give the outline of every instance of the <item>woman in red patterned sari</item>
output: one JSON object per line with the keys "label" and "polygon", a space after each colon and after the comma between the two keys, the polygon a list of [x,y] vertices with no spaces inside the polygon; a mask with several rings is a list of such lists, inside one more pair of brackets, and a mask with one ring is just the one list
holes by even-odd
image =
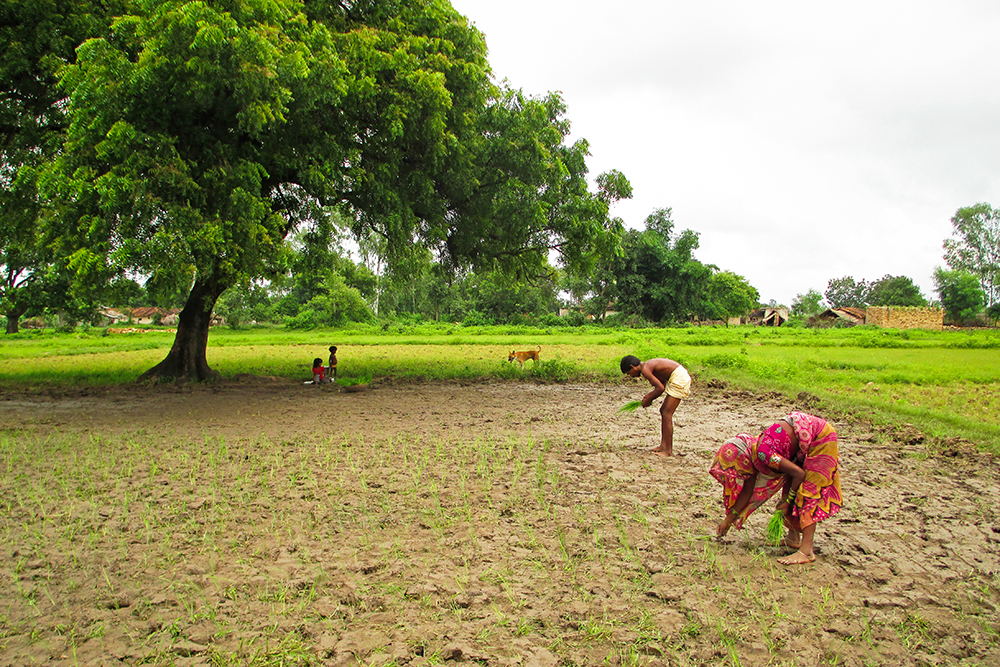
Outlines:
{"label": "woman in red patterned sari", "polygon": [[752,445],[749,452],[754,472],[744,476],[742,489],[731,506],[727,505],[727,515],[716,531],[720,535],[725,535],[731,525],[749,514],[751,506],[759,506],[766,497],[754,503],[762,493],[757,491],[759,475],[769,480],[778,474],[784,477],[784,496],[778,506],[785,514],[785,523],[789,530],[784,544],[798,550],[789,556],[779,559],[781,564],[802,564],[814,561],[813,539],[817,523],[836,514],[842,505],[842,499],[839,476],[839,457],[836,432],[830,424],[821,418],[801,412],[793,412],[785,418],[769,426]]}

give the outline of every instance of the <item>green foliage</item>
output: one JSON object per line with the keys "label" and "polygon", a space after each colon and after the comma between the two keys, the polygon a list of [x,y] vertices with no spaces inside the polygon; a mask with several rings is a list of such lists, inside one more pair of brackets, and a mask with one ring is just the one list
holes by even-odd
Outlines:
{"label": "green foliage", "polygon": [[[195,359],[197,377],[209,374],[200,345],[210,313],[220,295],[232,286],[282,274],[291,263],[289,233],[305,228],[304,255],[292,315],[305,303],[322,324],[353,315],[313,300],[331,292],[309,249],[326,247],[330,207],[341,206],[353,234],[395,267],[406,263],[419,245],[433,249],[448,272],[470,266],[485,274],[498,269],[530,282],[542,274],[550,251],[558,251],[566,264],[582,266],[617,247],[622,222],[608,218],[609,204],[632,193],[625,177],[615,171],[599,176],[597,193],[587,190],[586,141],[566,145],[570,127],[559,95],[534,98],[491,84],[483,36],[447,4],[415,0],[362,6],[283,0],[219,5],[170,0],[129,5],[114,22],[63,46],[78,58],[62,69],[61,90],[46,88],[69,111],[66,142],[44,180],[46,197],[60,207],[46,231],[54,249],[66,257],[75,285],[100,286],[124,271],[145,275],[148,294],[170,300],[184,284],[191,288],[178,336],[190,336]],[[368,286],[337,270],[365,298]]]}
{"label": "green foliage", "polygon": [[472,275],[464,287],[469,294],[468,301],[476,310],[485,315],[494,323],[498,324],[512,321],[525,313],[554,312],[559,308],[556,296],[556,285],[553,273],[530,282],[517,281],[496,271],[485,275]]}
{"label": "green foliage", "polygon": [[910,278],[905,276],[892,276],[888,274],[882,278],[870,284],[870,288],[867,300],[868,305],[877,306],[904,306],[923,307],[927,305],[927,301]]}
{"label": "green foliage", "polygon": [[51,239],[44,236],[40,224],[44,217],[44,201],[37,192],[40,171],[59,152],[66,127],[68,106],[56,83],[57,69],[75,58],[74,49],[85,40],[106,30],[112,17],[121,11],[120,3],[114,0],[98,3],[85,0],[66,2],[55,0],[8,0],[0,6],[0,134],[3,149],[0,167],[0,310],[7,318],[7,333],[17,333],[19,318],[57,310],[93,310],[81,306],[94,301],[102,285],[89,285],[87,289],[73,291],[65,279],[65,262],[52,253]]}
{"label": "green foliage", "polygon": [[810,289],[804,294],[797,294],[793,300],[791,305],[790,314],[794,316],[810,316],[821,312],[823,309],[821,302],[823,295],[814,289]]}
{"label": "green foliage", "polygon": [[[830,280],[824,296],[831,308],[851,307],[863,308],[867,305],[880,306],[926,306],[927,302],[918,288],[908,276],[893,276],[887,274],[880,279],[870,282],[864,280],[856,281],[851,275]],[[805,295],[798,295],[793,305],[793,314],[814,314],[820,310],[815,291],[811,290]]]}
{"label": "green foliage", "polygon": [[373,320],[373,315],[364,299],[356,288],[349,286],[340,274],[330,274],[323,285],[324,291],[311,299],[306,305],[306,309],[315,311],[319,319],[319,323],[327,327],[338,326],[351,322],[363,322]]}
{"label": "green foliage", "polygon": [[263,285],[253,282],[245,281],[224,293],[216,304],[215,313],[223,317],[231,327],[238,327],[246,324],[272,322],[275,317],[274,307],[268,289]]}
{"label": "green foliage", "polygon": [[584,139],[567,146],[570,126],[564,116],[567,107],[557,93],[535,98],[507,88],[493,89],[457,163],[469,168],[451,183],[453,208],[449,222],[433,231],[440,240],[432,246],[448,268],[467,266],[482,274],[498,268],[520,279],[530,279],[543,274],[550,252],[557,252],[564,263],[573,267],[589,266],[596,258],[612,254],[617,247],[622,227],[621,220],[608,218],[609,206],[618,198],[630,196],[631,190],[626,179],[615,171],[598,177],[599,192],[588,192],[586,159],[590,148]]}
{"label": "green foliage", "polygon": [[685,320],[696,314],[708,314],[706,295],[713,270],[693,257],[693,252],[698,246],[698,235],[688,229],[675,236],[669,209],[658,209],[647,218],[645,231],[630,230],[625,236],[622,255],[609,261],[607,272],[613,276],[613,285],[609,290],[619,311],[656,322]]}
{"label": "green foliage", "polygon": [[760,297],[759,292],[752,286],[743,277],[728,271],[720,271],[712,275],[708,283],[706,297],[708,302],[705,314],[714,319],[724,319],[744,315],[757,307]]}
{"label": "green foliage", "polygon": [[477,310],[469,310],[466,314],[462,322],[463,326],[471,327],[484,326],[489,326],[492,322],[487,316]]}
{"label": "green foliage", "polygon": [[969,272],[975,275],[985,296],[987,306],[1000,302],[1000,210],[995,210],[987,203],[980,203],[973,206],[959,209],[951,220],[953,228],[953,237],[944,242],[945,259],[952,270]]}
{"label": "green foliage", "polygon": [[371,382],[372,378],[370,374],[366,374],[362,375],[349,377],[338,377],[335,382],[343,387],[369,384]]}
{"label": "green foliage", "polygon": [[868,296],[872,286],[864,280],[856,281],[851,275],[830,280],[824,295],[826,302],[833,308],[851,307],[864,308],[868,300]]}
{"label": "green foliage", "polygon": [[708,356],[703,359],[703,363],[707,366],[715,368],[734,369],[738,368],[743,369],[749,368],[750,364],[749,357],[744,354],[716,353]]}
{"label": "green foliage", "polygon": [[991,305],[986,311],[987,316],[995,323],[1000,321],[1000,301]]}
{"label": "green foliage", "polygon": [[535,378],[551,382],[564,383],[579,375],[579,368],[575,363],[558,358],[556,359],[544,359],[536,364],[532,363],[530,367],[525,367],[525,374]]}
{"label": "green foliage", "polygon": [[955,270],[947,270],[937,267],[934,274],[935,285],[942,304],[948,316],[954,321],[961,324],[972,321],[975,317],[983,311],[985,296],[975,275],[967,271]]}
{"label": "green foliage", "polygon": [[633,412],[642,406],[642,402],[638,400],[634,400],[628,402],[622,406],[619,410],[619,412],[626,412],[630,413]]}
{"label": "green foliage", "polygon": [[320,326],[321,315],[311,308],[304,308],[294,315],[284,319],[284,326],[292,330],[310,330],[315,329]]}

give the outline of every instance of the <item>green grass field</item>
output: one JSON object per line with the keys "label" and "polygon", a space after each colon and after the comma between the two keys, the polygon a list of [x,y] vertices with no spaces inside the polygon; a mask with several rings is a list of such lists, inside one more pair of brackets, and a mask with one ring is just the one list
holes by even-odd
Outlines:
{"label": "green grass field", "polygon": [[[378,381],[526,379],[543,382],[610,382],[619,379],[618,360],[627,353],[646,358],[663,355],[679,360],[704,381],[715,377],[753,390],[778,391],[793,397],[804,391],[820,398],[823,411],[867,417],[880,426],[910,424],[937,440],[964,438],[991,452],[1000,453],[1000,331],[897,331],[863,327],[830,330],[768,329],[747,327],[628,330],[574,328],[474,327],[436,325],[408,326],[402,325],[302,332],[281,329],[213,330],[209,343],[209,364],[226,378],[241,373],[308,379],[312,358],[326,358],[329,345],[338,344],[341,375],[371,375]],[[106,386],[128,383],[164,357],[174,337],[170,331],[108,335],[101,328],[78,333],[30,332],[5,337],[0,348],[0,389],[33,391],[54,387]],[[510,350],[542,348],[540,364],[528,361],[523,368],[506,360]]]}

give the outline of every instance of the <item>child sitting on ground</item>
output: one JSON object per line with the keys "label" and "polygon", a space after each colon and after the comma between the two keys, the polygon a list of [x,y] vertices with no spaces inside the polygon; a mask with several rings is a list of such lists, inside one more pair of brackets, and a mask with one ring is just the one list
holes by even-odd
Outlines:
{"label": "child sitting on ground", "polygon": [[325,369],[322,363],[322,358],[314,358],[312,369],[313,377],[313,384],[319,385],[325,381]]}

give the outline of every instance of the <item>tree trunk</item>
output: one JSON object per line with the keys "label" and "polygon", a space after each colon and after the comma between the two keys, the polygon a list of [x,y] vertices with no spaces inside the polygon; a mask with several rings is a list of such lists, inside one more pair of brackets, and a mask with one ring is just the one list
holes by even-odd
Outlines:
{"label": "tree trunk", "polygon": [[227,287],[218,279],[212,278],[206,281],[196,280],[185,306],[179,315],[176,336],[172,347],[165,359],[139,377],[138,381],[182,380],[191,381],[205,381],[218,378],[218,373],[209,367],[207,361],[207,342],[213,309],[217,300]]}
{"label": "tree trunk", "polygon": [[13,307],[5,313],[7,322],[6,329],[6,334],[14,334],[19,333],[19,321],[21,316],[27,311],[27,306],[23,307]]}

